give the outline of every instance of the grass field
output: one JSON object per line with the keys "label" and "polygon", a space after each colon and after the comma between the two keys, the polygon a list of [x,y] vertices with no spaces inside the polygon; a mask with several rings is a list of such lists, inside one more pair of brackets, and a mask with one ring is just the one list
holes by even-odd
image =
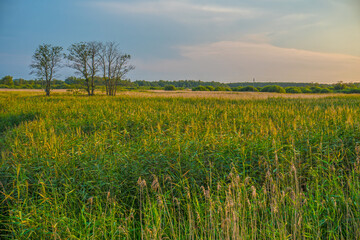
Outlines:
{"label": "grass field", "polygon": [[0,92],[0,238],[11,239],[360,239],[360,97],[336,95],[304,98],[299,95],[266,95],[259,93],[246,98],[231,94],[189,96],[184,93],[124,93],[116,97],[99,96],[91,97],[66,95],[62,93],[49,97],[30,92]]}

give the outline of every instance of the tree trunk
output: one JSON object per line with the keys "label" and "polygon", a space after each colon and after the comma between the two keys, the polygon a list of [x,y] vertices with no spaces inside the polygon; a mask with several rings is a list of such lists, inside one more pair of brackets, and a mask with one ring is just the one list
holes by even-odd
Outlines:
{"label": "tree trunk", "polygon": [[91,82],[91,95],[94,96],[94,77],[92,77]]}
{"label": "tree trunk", "polygon": [[114,86],[114,96],[116,96],[117,88],[117,84],[118,80],[116,78]]}
{"label": "tree trunk", "polygon": [[85,77],[85,80],[86,90],[89,96],[91,95],[90,89],[90,85],[88,77]]}
{"label": "tree trunk", "polygon": [[50,81],[47,81],[46,86],[46,90],[45,88],[46,94],[46,96],[50,96]]}
{"label": "tree trunk", "polygon": [[106,95],[110,95],[110,88],[109,83],[109,79],[106,79],[105,85],[106,87]]}

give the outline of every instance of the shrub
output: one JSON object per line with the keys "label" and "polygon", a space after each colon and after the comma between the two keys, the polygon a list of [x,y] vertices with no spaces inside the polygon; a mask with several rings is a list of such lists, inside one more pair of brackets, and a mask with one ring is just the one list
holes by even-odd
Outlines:
{"label": "shrub", "polygon": [[232,91],[232,89],[228,87],[224,87],[218,86],[215,88],[215,91]]}
{"label": "shrub", "polygon": [[282,93],[286,93],[285,89],[282,87],[275,85],[268,85],[270,86],[266,86],[261,89],[261,92],[271,92]]}
{"label": "shrub", "polygon": [[287,93],[302,93],[301,89],[297,87],[287,87],[285,88],[286,92]]}
{"label": "shrub", "polygon": [[311,88],[312,93],[320,93],[322,89],[323,88],[317,87],[311,87]]}
{"label": "shrub", "polygon": [[4,84],[0,84],[0,88],[9,88],[9,86]]}
{"label": "shrub", "polygon": [[300,89],[302,93],[312,93],[312,90],[310,88],[306,87],[301,87]]}
{"label": "shrub", "polygon": [[200,86],[193,88],[192,91],[208,91],[210,90],[206,87],[201,85]]}
{"label": "shrub", "polygon": [[342,91],[344,93],[360,93],[360,88],[348,88]]}
{"label": "shrub", "polygon": [[320,91],[320,93],[330,93],[331,91],[327,88],[322,88]]}
{"label": "shrub", "polygon": [[259,92],[259,90],[253,86],[247,86],[242,88],[241,87],[240,91],[249,92]]}
{"label": "shrub", "polygon": [[206,88],[210,91],[215,91],[215,88],[212,86],[206,86]]}
{"label": "shrub", "polygon": [[176,90],[176,87],[173,85],[168,85],[164,87],[164,90],[168,91],[172,91]]}

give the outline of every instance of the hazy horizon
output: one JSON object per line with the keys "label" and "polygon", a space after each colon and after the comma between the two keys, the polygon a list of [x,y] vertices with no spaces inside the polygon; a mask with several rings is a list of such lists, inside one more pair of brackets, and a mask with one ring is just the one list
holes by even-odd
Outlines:
{"label": "hazy horizon", "polygon": [[[254,77],[257,82],[307,82],[334,83],[339,81],[348,82],[360,82],[360,2],[356,0],[319,0],[315,2],[308,0],[258,0],[254,1],[216,0],[205,1],[183,0],[135,0],[131,1],[83,0],[44,1],[40,0],[5,0],[0,2],[0,77],[11,74],[15,78],[34,79],[36,76],[29,76],[31,57],[39,44],[46,43],[62,46],[65,50],[73,43],[84,41],[114,41],[119,43],[121,49],[133,57],[131,63],[137,68],[127,76],[132,80],[196,80],[225,82],[251,82]],[[58,79],[64,79],[75,74],[73,70],[64,67]]]}

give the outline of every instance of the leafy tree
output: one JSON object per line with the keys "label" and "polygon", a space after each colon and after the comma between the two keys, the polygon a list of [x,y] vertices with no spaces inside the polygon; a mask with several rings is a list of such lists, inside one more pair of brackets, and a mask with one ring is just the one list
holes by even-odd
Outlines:
{"label": "leafy tree", "polygon": [[4,77],[0,80],[0,84],[3,84],[8,86],[12,86],[14,85],[13,78],[12,76],[8,75]]}
{"label": "leafy tree", "polygon": [[334,85],[334,90],[343,90],[347,88],[347,84],[346,84],[341,81],[337,83]]}
{"label": "leafy tree", "polygon": [[50,94],[52,80],[60,66],[61,62],[63,56],[61,52],[62,52],[63,48],[59,46],[53,46],[49,44],[43,44],[38,47],[35,51],[32,62],[33,63],[29,66],[33,69],[30,74],[35,74],[44,81],[45,78],[45,91],[47,96],[51,95]]}

